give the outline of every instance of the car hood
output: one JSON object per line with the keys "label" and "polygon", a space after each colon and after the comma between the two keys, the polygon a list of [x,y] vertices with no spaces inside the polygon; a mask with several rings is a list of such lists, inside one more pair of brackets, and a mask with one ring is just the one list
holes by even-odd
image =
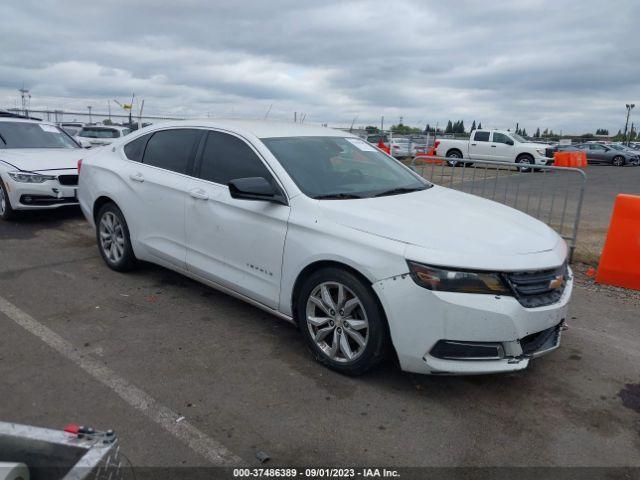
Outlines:
{"label": "car hood", "polygon": [[76,169],[78,160],[82,158],[85,151],[80,148],[75,149],[57,148],[43,148],[39,149],[12,149],[0,150],[0,160],[12,165],[14,168],[25,171],[38,172],[51,170]]}
{"label": "car hood", "polygon": [[513,262],[514,257],[550,253],[544,262],[559,265],[566,255],[566,246],[558,234],[543,223],[517,210],[492,201],[446,188],[435,186],[426,190],[406,194],[359,200],[335,200],[320,201],[320,208],[328,219],[343,226],[407,244],[407,251],[413,252],[413,259],[448,265],[482,269],[543,268],[547,266],[529,262]]}

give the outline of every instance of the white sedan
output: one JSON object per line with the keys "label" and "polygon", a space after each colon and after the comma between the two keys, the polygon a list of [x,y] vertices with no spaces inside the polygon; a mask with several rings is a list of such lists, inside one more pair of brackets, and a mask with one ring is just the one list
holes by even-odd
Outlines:
{"label": "white sedan", "polygon": [[77,141],[87,148],[104,146],[110,144],[114,141],[129,134],[131,130],[128,128],[120,126],[92,125],[84,125],[74,138]]}
{"label": "white sedan", "polygon": [[369,370],[393,347],[403,370],[421,373],[460,374],[504,372],[524,369],[531,359],[557,348],[572,289],[566,243],[546,225],[518,211],[487,200],[431,184],[369,143],[343,132],[320,127],[247,121],[185,121],[147,127],[84,159],[80,171],[79,200],[84,215],[95,228],[100,253],[109,267],[122,272],[133,268],[139,259],[159,264],[235,296],[298,325],[315,358],[335,370],[355,376]]}
{"label": "white sedan", "polygon": [[83,153],[81,147],[64,131],[52,124],[30,120],[5,118],[0,120],[0,218],[7,220],[17,216],[20,210],[49,209],[58,208],[63,206],[77,204],[77,164]]}

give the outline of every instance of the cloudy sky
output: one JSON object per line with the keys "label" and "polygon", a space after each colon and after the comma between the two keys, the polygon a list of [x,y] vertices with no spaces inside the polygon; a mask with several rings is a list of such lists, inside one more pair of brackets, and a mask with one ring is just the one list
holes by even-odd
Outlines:
{"label": "cloudy sky", "polygon": [[356,125],[379,124],[383,114],[386,124],[397,123],[402,115],[405,124],[419,126],[463,118],[467,127],[475,118],[486,127],[507,128],[519,123],[532,133],[537,126],[576,134],[605,127],[614,132],[624,127],[625,103],[640,103],[640,2],[636,0],[592,0],[433,1],[403,0],[367,1],[243,0],[105,1],[4,0],[0,5],[0,108],[19,105],[18,87],[31,89],[31,107],[53,109],[107,111],[107,99],[127,100],[133,92],[145,101],[145,113],[162,115],[262,118],[272,104],[270,118],[292,120],[295,111],[305,113],[306,122],[348,126],[356,116]]}

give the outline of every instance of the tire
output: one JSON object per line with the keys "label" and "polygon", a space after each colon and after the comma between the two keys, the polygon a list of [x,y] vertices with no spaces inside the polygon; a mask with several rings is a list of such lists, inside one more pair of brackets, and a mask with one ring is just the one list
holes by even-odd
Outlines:
{"label": "tire", "polygon": [[132,248],[128,227],[124,216],[119,208],[113,203],[107,203],[101,207],[96,218],[96,235],[98,248],[103,259],[109,268],[121,272],[129,271],[136,267],[137,261]]}
{"label": "tire", "polygon": [[[520,156],[516,159],[516,163],[520,165],[518,169],[522,172],[531,172],[535,170],[531,167],[531,166],[535,164],[535,160],[534,160],[533,156],[532,156],[528,154],[525,154]],[[529,165],[530,166],[525,166],[525,165]]]}
{"label": "tire", "polygon": [[625,165],[625,159],[623,156],[617,155],[612,160],[612,165],[620,167]]}
{"label": "tire", "polygon": [[447,152],[446,157],[450,158],[455,160],[447,160],[447,164],[451,167],[454,168],[459,165],[461,164],[460,160],[456,160],[462,158],[462,155],[457,150],[451,151]]}
{"label": "tire", "polygon": [[0,178],[0,219],[5,220],[10,220],[14,219],[18,216],[18,212],[15,211],[11,205],[6,188],[2,180]]}
{"label": "tire", "polygon": [[371,287],[355,275],[341,268],[325,268],[312,273],[304,282],[295,303],[295,312],[301,332],[314,358],[324,365],[343,374],[354,376],[362,375],[383,360],[389,344],[389,338],[385,315]]}

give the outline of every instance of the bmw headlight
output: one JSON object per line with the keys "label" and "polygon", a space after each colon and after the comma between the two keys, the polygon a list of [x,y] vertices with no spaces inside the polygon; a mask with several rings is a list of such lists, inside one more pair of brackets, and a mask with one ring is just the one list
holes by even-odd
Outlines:
{"label": "bmw headlight", "polygon": [[42,183],[49,180],[55,180],[56,178],[55,176],[47,175],[43,175],[35,173],[25,172],[9,172],[8,174],[14,181],[22,183]]}
{"label": "bmw headlight", "polygon": [[414,262],[408,261],[411,275],[416,284],[430,290],[466,293],[502,295],[512,295],[511,291],[498,273],[488,272],[471,272],[465,271],[444,269],[440,267],[437,268]]}

